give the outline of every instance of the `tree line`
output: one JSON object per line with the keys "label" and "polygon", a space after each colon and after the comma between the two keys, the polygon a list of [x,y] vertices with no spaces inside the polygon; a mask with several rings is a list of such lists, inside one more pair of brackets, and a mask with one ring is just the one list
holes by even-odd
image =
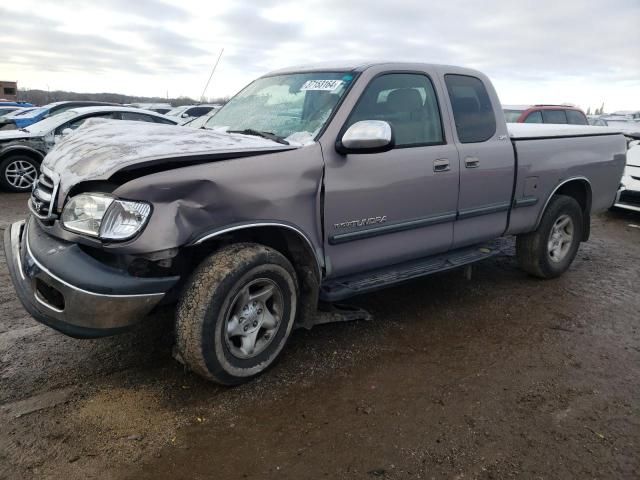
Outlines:
{"label": "tree line", "polygon": [[210,103],[223,104],[228,101],[228,97],[214,98],[205,98],[201,103],[192,98],[183,96],[173,98],[153,97],[135,96],[113,93],[82,93],[58,90],[54,91],[49,91],[34,89],[20,89],[18,96],[19,101],[29,102],[35,105],[43,105],[54,102],[63,101],[95,101],[124,104],[137,103],[168,103],[175,107],[183,105],[202,103]]}

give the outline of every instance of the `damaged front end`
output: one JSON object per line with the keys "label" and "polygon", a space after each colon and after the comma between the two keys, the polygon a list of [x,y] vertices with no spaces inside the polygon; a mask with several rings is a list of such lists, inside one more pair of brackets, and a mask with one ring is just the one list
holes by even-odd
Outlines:
{"label": "damaged front end", "polygon": [[66,242],[46,234],[38,223],[33,217],[25,221],[15,223],[6,229],[4,243],[5,253],[10,274],[18,296],[25,308],[36,320],[73,337],[86,338],[111,335],[123,331],[137,323],[162,301],[165,296],[178,281],[180,277],[174,276],[141,278],[130,275],[127,271],[108,266],[92,257],[76,244]]}

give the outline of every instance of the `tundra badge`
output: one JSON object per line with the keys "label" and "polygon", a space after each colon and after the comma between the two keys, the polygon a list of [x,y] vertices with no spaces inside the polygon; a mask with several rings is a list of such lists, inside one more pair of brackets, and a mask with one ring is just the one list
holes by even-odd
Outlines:
{"label": "tundra badge", "polygon": [[360,227],[368,226],[376,224],[380,224],[386,222],[387,216],[375,216],[377,217],[372,217],[355,220],[338,223],[334,223],[334,228],[339,229],[345,228]]}

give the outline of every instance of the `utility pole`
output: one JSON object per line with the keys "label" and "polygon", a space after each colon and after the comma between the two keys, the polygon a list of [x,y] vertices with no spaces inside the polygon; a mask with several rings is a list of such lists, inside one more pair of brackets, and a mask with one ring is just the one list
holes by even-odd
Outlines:
{"label": "utility pole", "polygon": [[221,58],[224,51],[224,48],[222,48],[220,53],[213,67],[209,78],[203,90],[200,100],[202,103],[204,100],[204,96],[207,89],[212,78],[216,68]]}

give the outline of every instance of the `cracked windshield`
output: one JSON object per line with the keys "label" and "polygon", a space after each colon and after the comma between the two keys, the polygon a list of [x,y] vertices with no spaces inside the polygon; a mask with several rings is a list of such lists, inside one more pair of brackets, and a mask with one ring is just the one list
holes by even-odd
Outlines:
{"label": "cracked windshield", "polygon": [[248,133],[249,131],[272,134],[289,142],[307,143],[314,140],[331,115],[353,79],[353,75],[342,72],[311,72],[280,75],[261,78],[252,83],[231,100],[214,116],[204,126],[208,129],[224,129],[228,131]]}

